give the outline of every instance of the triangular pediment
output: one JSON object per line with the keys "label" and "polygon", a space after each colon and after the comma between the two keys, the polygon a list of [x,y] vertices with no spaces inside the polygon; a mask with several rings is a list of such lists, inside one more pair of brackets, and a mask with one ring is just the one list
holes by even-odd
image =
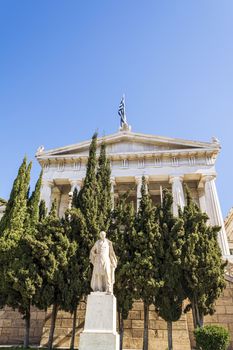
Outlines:
{"label": "triangular pediment", "polygon": [[[177,151],[204,150],[219,149],[219,143],[213,142],[204,142],[192,141],[180,139],[157,136],[130,132],[120,132],[100,138],[98,140],[98,149],[103,141],[105,142],[108,155],[121,154],[125,154],[155,152]],[[36,155],[38,159],[43,158],[57,157],[86,156],[88,155],[91,140],[86,141],[63,147],[53,149],[48,151],[40,150]]]}

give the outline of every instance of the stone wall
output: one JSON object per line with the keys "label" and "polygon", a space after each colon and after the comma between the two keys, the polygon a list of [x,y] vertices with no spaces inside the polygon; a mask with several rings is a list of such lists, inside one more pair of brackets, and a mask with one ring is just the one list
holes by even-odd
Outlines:
{"label": "stone wall", "polygon": [[[142,349],[143,323],[144,315],[142,302],[135,302],[127,320],[125,321],[124,344],[124,349]],[[167,349],[167,340],[166,323],[162,319],[158,317],[151,305],[149,313],[149,349],[163,350]],[[69,347],[72,328],[72,319],[69,313],[59,311],[57,317],[54,344],[57,347]],[[174,350],[186,350],[190,350],[190,345],[186,315],[183,315],[179,321],[175,323],[173,327],[174,331],[173,335],[174,339]],[[79,306],[77,314],[76,340],[75,345],[78,348],[79,334],[83,330],[85,314],[85,305],[84,303]],[[49,310],[47,315],[45,324],[43,330],[43,334],[40,345],[45,347],[47,344],[50,326],[50,320],[51,310]]]}
{"label": "stone wall", "polygon": [[[231,278],[227,278],[227,286],[222,295],[217,301],[216,306],[216,312],[214,315],[205,317],[204,322],[205,324],[220,325],[224,327],[229,330],[231,337],[231,342],[229,350],[233,350],[233,282]],[[187,315],[188,327],[189,331],[189,335],[192,346],[194,346],[194,342],[193,329],[194,329],[193,324],[192,315],[190,311]]]}
{"label": "stone wall", "polygon": [[[5,310],[0,310],[0,345],[14,345],[23,344],[24,328],[24,320],[22,319],[22,315],[17,312],[7,307],[3,309]],[[32,308],[31,315],[30,343],[30,344],[35,345],[39,344],[41,339],[44,325],[46,316],[45,312]]]}
{"label": "stone wall", "polygon": [[[23,344],[24,327],[24,323],[19,313],[15,312],[8,308],[0,311],[0,345],[19,344]],[[233,281],[227,280],[227,287],[217,302],[216,309],[216,313],[212,316],[205,317],[205,324],[220,324],[227,328],[230,332],[232,341],[230,349],[233,350]],[[142,348],[143,322],[144,315],[143,312],[143,304],[138,301],[135,302],[127,320],[125,322],[124,349],[129,349],[134,350]],[[46,346],[48,338],[51,321],[51,308],[46,313],[33,308],[31,318],[31,325],[30,340],[31,344]],[[177,322],[173,323],[173,330],[174,350],[191,350],[190,342],[193,347],[194,345],[192,315],[190,311],[187,315],[182,315],[181,319]],[[156,314],[153,307],[151,305],[149,316],[149,349],[165,350],[167,347],[167,338],[166,323],[160,318]],[[69,348],[72,329],[72,318],[70,314],[60,310],[57,317],[54,341],[55,347]],[[78,308],[76,330],[76,339],[75,346],[78,347],[78,342],[79,334],[83,329],[85,317],[85,303],[81,303]]]}

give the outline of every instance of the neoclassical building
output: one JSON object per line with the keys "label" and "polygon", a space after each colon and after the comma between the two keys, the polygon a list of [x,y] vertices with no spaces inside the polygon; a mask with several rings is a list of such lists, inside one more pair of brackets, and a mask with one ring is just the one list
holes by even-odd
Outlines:
{"label": "neoclassical building", "polygon": [[[113,134],[98,138],[98,151],[101,143],[105,142],[107,149],[107,153],[111,163],[112,198],[113,202],[122,193],[130,188],[130,198],[137,209],[140,201],[140,192],[143,174],[146,179],[149,192],[154,203],[159,203],[161,200],[163,187],[172,190],[174,200],[173,209],[176,215],[179,207],[183,207],[185,203],[184,184],[187,184],[191,191],[193,197],[202,210],[207,212],[210,219],[210,224],[222,226],[219,235],[219,244],[224,256],[228,256],[230,253],[215,181],[216,177],[215,163],[221,147],[219,142],[216,138],[212,138],[211,142],[203,142],[151,135],[133,132],[127,124],[123,124],[119,131]],[[36,153],[36,157],[43,169],[43,181],[41,193],[41,198],[45,200],[48,210],[51,206],[51,202],[55,199],[58,204],[58,212],[61,217],[69,206],[75,188],[80,189],[85,176],[90,140],[49,150],[40,147]]]}

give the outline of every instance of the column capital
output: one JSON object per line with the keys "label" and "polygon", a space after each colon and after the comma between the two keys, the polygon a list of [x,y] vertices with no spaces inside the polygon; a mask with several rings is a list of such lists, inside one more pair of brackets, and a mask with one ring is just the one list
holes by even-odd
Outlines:
{"label": "column capital", "polygon": [[200,182],[203,183],[209,182],[215,179],[216,178],[216,174],[203,174],[201,177],[201,178]]}
{"label": "column capital", "polygon": [[140,176],[135,176],[135,182],[138,186],[139,185],[142,183],[142,179],[144,176],[146,184],[150,183],[149,182],[149,176],[147,175],[144,175]]}
{"label": "column capital", "polygon": [[184,175],[172,175],[170,176],[169,177],[169,183],[173,184],[175,181],[178,181],[182,183],[184,178]]}
{"label": "column capital", "polygon": [[69,179],[69,182],[71,186],[75,186],[76,185],[81,186],[82,184],[82,179]]}
{"label": "column capital", "polygon": [[142,183],[142,176],[135,176],[135,183],[138,185]]}

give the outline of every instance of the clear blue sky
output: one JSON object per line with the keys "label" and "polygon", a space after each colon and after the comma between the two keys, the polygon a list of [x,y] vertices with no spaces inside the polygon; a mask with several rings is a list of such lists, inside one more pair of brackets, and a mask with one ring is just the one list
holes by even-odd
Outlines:
{"label": "clear blue sky", "polygon": [[[217,184],[224,217],[233,204],[232,182],[233,178],[233,149],[232,145],[233,123],[233,0],[143,0],[101,0],[97,1],[79,0],[33,0],[0,0],[0,165],[0,197],[8,198],[12,183],[24,154],[33,160],[36,149],[42,144],[48,149],[73,143],[89,138],[98,127],[99,132],[107,134],[117,131],[118,125],[117,109],[122,93],[126,94],[128,119],[134,131],[181,138],[208,141],[213,136],[218,136],[222,145],[222,151],[217,163],[218,177]],[[38,164],[34,161],[32,176],[32,184],[40,172]]]}

